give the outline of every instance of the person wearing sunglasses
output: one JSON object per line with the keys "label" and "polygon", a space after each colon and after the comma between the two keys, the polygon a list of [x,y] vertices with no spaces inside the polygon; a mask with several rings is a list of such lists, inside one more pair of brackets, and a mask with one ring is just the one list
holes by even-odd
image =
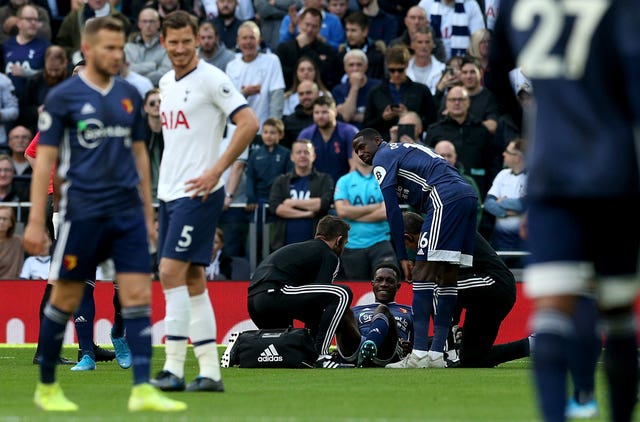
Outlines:
{"label": "person wearing sunglasses", "polygon": [[400,116],[408,111],[413,111],[421,115],[423,128],[436,121],[436,110],[431,93],[425,85],[414,82],[407,76],[406,71],[410,57],[408,49],[403,45],[395,45],[386,50],[387,76],[381,84],[371,90],[367,102],[362,127],[372,128],[380,132],[384,140],[389,140],[389,131],[392,126],[396,125]]}
{"label": "person wearing sunglasses", "polygon": [[150,162],[151,178],[152,199],[155,203],[157,200],[157,187],[160,163],[164,147],[164,143],[162,131],[162,125],[160,111],[161,97],[159,88],[152,88],[144,95],[144,110],[146,117],[148,129],[146,144]]}

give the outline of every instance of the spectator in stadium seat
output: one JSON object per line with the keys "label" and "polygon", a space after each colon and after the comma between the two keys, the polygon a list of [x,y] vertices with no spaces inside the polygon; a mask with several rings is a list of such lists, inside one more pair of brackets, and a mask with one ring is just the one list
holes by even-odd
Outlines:
{"label": "spectator in stadium seat", "polygon": [[123,23],[126,33],[130,33],[131,25],[129,18],[114,8],[108,0],[88,0],[77,9],[70,12],[64,19],[60,26],[56,39],[56,43],[65,49],[72,62],[77,64],[82,58],[82,53],[80,52],[81,38],[82,31],[87,20],[93,17],[111,16],[119,20]]}
{"label": "spectator in stadium seat", "polygon": [[446,96],[449,90],[455,86],[462,86],[461,77],[462,56],[455,56],[446,61],[445,73],[443,72],[442,76],[436,85],[436,88],[434,96],[434,102],[439,111],[443,110],[446,103]]}
{"label": "spectator in stadium seat", "polygon": [[[416,5],[411,6],[404,17],[404,22],[406,29],[400,36],[392,40],[389,45],[390,46],[401,44],[405,45],[413,55],[413,51],[411,45],[413,39],[413,35],[420,29],[431,27],[425,11],[420,7]],[[442,62],[445,60],[445,52],[443,43],[441,38],[436,38],[434,34],[433,40],[434,48],[432,55]]]}
{"label": "spectator in stadium seat", "polygon": [[291,84],[290,86],[284,94],[284,101],[283,116],[287,116],[293,114],[297,105],[301,102],[300,101],[297,91],[298,85],[303,81],[312,81],[318,86],[318,95],[332,95],[330,91],[329,91],[322,80],[318,66],[314,60],[308,57],[304,56],[298,59],[292,81],[285,81],[285,85]]}
{"label": "spectator in stadium seat", "polygon": [[304,12],[309,9],[316,9],[321,15],[321,26],[319,30],[318,38],[325,42],[335,51],[338,47],[345,39],[345,35],[340,18],[324,10],[324,0],[303,0],[304,6],[300,11],[297,11],[293,4],[289,6],[288,13],[282,20],[279,31],[279,44],[295,39],[300,31],[299,24],[303,17]]}
{"label": "spectator in stadium seat", "polygon": [[164,149],[164,142],[162,130],[162,123],[160,114],[161,94],[159,88],[153,88],[144,95],[144,104],[143,108],[145,113],[148,127],[147,137],[145,141],[149,157],[149,163],[151,174],[151,185],[152,201],[157,203],[157,189],[160,163]]}
{"label": "spectator in stadium seat", "polygon": [[297,92],[300,103],[296,106],[293,114],[285,116],[283,120],[285,128],[285,136],[281,144],[287,148],[291,148],[293,141],[297,139],[301,130],[313,124],[313,105],[319,94],[318,85],[311,81],[302,81],[297,88]]}
{"label": "spectator in stadium seat", "polygon": [[228,63],[225,71],[235,86],[247,99],[248,104],[252,107],[258,118],[261,126],[268,117],[281,118],[283,113],[283,98],[285,86],[280,60],[275,54],[259,52],[259,47],[261,40],[260,29],[254,21],[246,21],[238,27],[237,45],[242,53]]}
{"label": "spectator in stadium seat", "polygon": [[346,81],[337,85],[331,91],[337,105],[337,111],[343,121],[350,123],[358,128],[362,127],[366,105],[368,95],[372,88],[380,84],[381,80],[368,77],[367,73],[368,65],[368,59],[366,54],[360,49],[350,49],[344,56],[342,64],[346,73]]}
{"label": "spectator in stadium seat", "polygon": [[432,28],[428,27],[419,29],[413,34],[411,45],[413,55],[409,61],[407,71],[407,75],[412,81],[424,84],[428,87],[433,96],[436,92],[436,86],[445,70],[445,64],[440,61],[431,54],[434,48],[434,40]]}
{"label": "spectator in stadium seat", "polygon": [[2,70],[13,82],[17,97],[20,98],[24,93],[26,81],[28,77],[41,72],[44,66],[45,56],[45,52],[51,42],[37,35],[37,31],[40,25],[38,12],[35,6],[27,4],[21,7],[18,12],[18,33],[14,36],[6,40],[2,45]]}
{"label": "spectator in stadium seat", "polygon": [[[25,251],[23,250],[21,238],[15,234],[16,226],[17,223],[14,208],[0,205],[0,279],[18,279],[24,260]],[[2,172],[6,172],[5,162],[0,158],[0,180],[2,180]]]}
{"label": "spectator in stadium seat", "polygon": [[264,42],[268,48],[274,51],[279,43],[279,31],[284,17],[287,16],[289,8],[292,4],[297,9],[301,8],[303,4],[302,0],[281,0],[276,2],[267,0],[254,0],[255,12],[260,16],[260,26]]}
{"label": "spectator in stadium seat", "polygon": [[348,2],[347,0],[327,0],[327,11],[333,14],[339,18],[342,25],[345,30],[345,19],[350,12]]}
{"label": "spectator in stadium seat", "polygon": [[15,175],[30,175],[32,172],[31,167],[24,154],[28,145],[32,138],[31,132],[25,126],[16,126],[10,131],[8,136],[9,142],[8,142],[11,152],[11,157],[15,171]]}
{"label": "spectator in stadium seat", "polygon": [[277,47],[276,52],[280,59],[282,65],[285,82],[292,81],[297,64],[300,57],[306,56],[314,60],[320,72],[320,76],[324,83],[330,87],[333,80],[333,73],[329,66],[333,63],[335,55],[333,48],[319,37],[322,21],[322,14],[318,10],[311,8],[307,8],[302,13],[299,18],[298,28],[299,32],[295,38],[289,41],[281,42]]}
{"label": "spectator in stadium seat", "polygon": [[316,171],[313,167],[315,159],[315,151],[312,141],[298,139],[292,144],[291,157],[294,167],[292,172],[278,176],[271,187],[269,198],[269,208],[271,213],[277,217],[273,225],[273,233],[271,241],[271,249],[275,250],[285,245],[312,239],[319,220],[328,213],[333,201],[334,184],[330,175]]}
{"label": "spectator in stadium seat", "polygon": [[386,65],[389,76],[379,85],[372,89],[368,97],[363,124],[363,128],[372,128],[380,132],[385,140],[389,140],[389,129],[397,123],[399,116],[408,111],[415,111],[422,118],[423,128],[436,121],[436,110],[431,93],[425,85],[411,81],[406,75],[406,71],[410,56],[409,51],[402,45],[396,45],[386,50]]}
{"label": "spectator in stadium seat", "polygon": [[224,231],[220,228],[216,228],[213,245],[211,260],[210,264],[205,269],[206,276],[208,281],[215,280],[227,280],[231,279],[231,268],[232,258],[229,256],[223,253],[224,243]]}
{"label": "spectator in stadium seat", "polygon": [[49,270],[51,258],[50,251],[51,240],[47,232],[47,237],[49,241],[49,245],[46,249],[46,255],[34,255],[26,258],[23,264],[19,275],[20,279],[35,280],[48,280]]}
{"label": "spectator in stadium seat", "polygon": [[[223,203],[223,210],[218,222],[218,227],[222,228],[226,236],[226,240],[224,248],[224,253],[232,257],[247,257],[247,240],[250,216],[244,206],[247,200],[246,193],[246,181],[245,170],[250,148],[246,147],[240,154],[227,170],[225,170],[220,178],[224,183],[225,197]],[[219,152],[221,158],[229,146],[232,138],[237,126],[229,122],[227,125],[226,133],[220,144]]]}
{"label": "spectator in stadium seat", "polygon": [[228,63],[235,58],[234,52],[226,47],[220,40],[215,27],[210,21],[205,21],[200,24],[198,32],[200,39],[200,44],[198,50],[198,54],[200,58],[224,71]]}
{"label": "spectator in stadium seat", "polygon": [[246,208],[248,212],[252,212],[255,218],[257,238],[256,250],[249,250],[250,254],[256,253],[256,262],[260,262],[263,255],[262,245],[263,241],[262,235],[263,228],[262,224],[263,218],[268,224],[274,220],[265,205],[268,204],[271,187],[275,179],[280,175],[293,171],[293,164],[290,158],[292,152],[278,143],[284,138],[284,124],[281,119],[269,118],[262,124],[261,144],[257,149],[253,150],[249,156],[246,169],[246,185],[247,195]]}
{"label": "spectator in stadium seat", "polygon": [[494,144],[494,138],[479,118],[469,113],[470,101],[467,91],[463,87],[455,86],[448,91],[446,99],[446,114],[444,119],[428,127],[425,144],[433,148],[438,141],[448,140],[455,144],[459,159],[476,182],[481,193],[483,200],[495,175],[501,170],[501,164],[499,159],[502,149]]}
{"label": "spectator in stadium seat", "polygon": [[342,176],[355,168],[354,160],[352,153],[351,141],[359,129],[348,123],[338,121],[335,101],[329,96],[317,97],[313,104],[313,124],[301,131],[297,139],[310,139],[314,145],[316,158],[313,166],[317,171],[330,174],[334,183]]}
{"label": "spectator in stadium seat", "polygon": [[34,133],[37,131],[37,126],[38,116],[43,106],[45,97],[51,88],[66,79],[68,75],[68,59],[65,50],[61,47],[57,45],[50,45],[45,52],[44,70],[26,79],[23,96],[19,100],[20,113],[17,123],[25,126]]}
{"label": "spectator in stadium seat", "polygon": [[346,42],[339,46],[334,66],[336,74],[336,81],[345,82],[347,78],[343,77],[347,71],[344,67],[345,65],[344,58],[347,53],[353,50],[358,49],[364,52],[367,57],[367,67],[365,70],[367,76],[374,79],[383,79],[385,75],[384,54],[386,47],[383,41],[379,40],[375,41],[369,37],[369,29],[370,22],[368,17],[363,13],[359,11],[350,14],[345,18],[346,34]]}
{"label": "spectator in stadium seat", "polygon": [[[255,12],[252,0],[237,0],[237,5],[235,9],[235,17],[242,22],[249,20],[255,21],[260,19],[256,19]],[[213,0],[207,0],[202,2],[202,8],[205,14],[197,17],[201,20],[204,19],[211,20],[219,15],[219,11],[217,1]]]}
{"label": "spectator in stadium seat", "polygon": [[12,159],[7,154],[0,154],[0,202],[14,202],[27,201],[29,197],[29,192],[20,190],[17,187],[14,182],[15,171]]}
{"label": "spectator in stadium seat", "polygon": [[132,63],[125,52],[123,61],[120,70],[120,76],[125,80],[136,88],[141,97],[144,97],[148,91],[155,87],[154,86],[153,82],[147,77],[135,71],[131,70]]}
{"label": "spectator in stadium seat", "polygon": [[495,133],[501,113],[501,107],[496,98],[490,90],[482,86],[482,70],[480,62],[475,58],[471,56],[465,56],[462,61],[461,70],[461,78],[462,84],[469,94],[470,104],[469,113],[479,118],[487,128],[492,135]]}
{"label": "spectator in stadium seat", "polygon": [[362,11],[369,19],[369,37],[375,41],[380,40],[386,45],[389,45],[392,39],[396,37],[398,33],[398,21],[396,16],[390,14],[381,9],[378,3],[378,0],[357,0]]}
{"label": "spectator in stadium seat", "polygon": [[[491,238],[491,244],[497,251],[523,251],[527,250],[526,242],[520,237],[520,228],[526,209],[525,205],[527,174],[525,158],[526,144],[523,139],[516,139],[509,143],[502,154],[504,167],[494,178],[484,201],[484,210],[496,218]],[[512,267],[520,269],[525,261],[516,257],[505,257],[506,262]]]}
{"label": "spectator in stadium seat", "polygon": [[154,86],[158,86],[158,81],[165,73],[171,69],[171,64],[166,52],[160,42],[160,17],[157,11],[148,7],[141,10],[138,16],[137,25],[139,32],[131,37],[129,41],[125,44],[125,53],[130,65],[130,70],[148,78]]}
{"label": "spectator in stadium seat", "polygon": [[36,5],[30,0],[10,0],[7,2],[3,2],[3,6],[0,7],[0,44],[2,44],[9,38],[16,35],[18,32],[18,10],[23,6],[27,4],[33,5],[37,11],[40,24],[37,30],[37,36],[45,39],[51,42],[52,36],[52,29],[48,11],[43,7]]}
{"label": "spectator in stadium seat", "polygon": [[376,266],[384,262],[396,263],[396,256],[390,238],[390,229],[387,220],[383,196],[377,181],[373,174],[373,167],[364,163],[357,157],[352,158],[355,165],[354,170],[338,179],[334,193],[334,205],[337,215],[344,219],[350,226],[349,241],[345,247],[341,261],[344,277],[348,280],[368,280]]}
{"label": "spectator in stadium seat", "polygon": [[485,82],[492,76],[488,66],[489,58],[489,49],[491,41],[491,33],[488,29],[482,28],[475,31],[471,36],[469,45],[467,49],[467,54],[477,59],[479,63],[482,74],[482,78],[481,82],[484,87],[486,84]]}
{"label": "spectator in stadium seat", "polygon": [[[182,10],[191,14],[197,16],[202,14],[202,10],[194,7],[194,3],[189,0],[150,0],[146,1],[142,0],[143,7],[149,7],[157,11],[159,15],[161,23],[172,11]],[[137,16],[140,10],[132,16]]]}
{"label": "spectator in stadium seat", "polygon": [[[397,125],[391,127],[390,132],[390,142],[407,142],[422,143],[422,137],[423,131],[422,122],[420,116],[416,113],[412,111],[408,111],[401,115],[398,121],[398,125]],[[400,125],[413,125],[414,129],[413,134],[402,134],[400,139],[398,139],[398,126]]]}
{"label": "spectator in stadium seat", "polygon": [[236,17],[237,0],[217,0],[218,14],[212,21],[212,22],[216,28],[216,31],[220,40],[225,46],[233,51],[236,49],[238,30],[243,21],[242,21]]}
{"label": "spectator in stadium seat", "polygon": [[367,102],[367,97],[372,88],[380,84],[381,80],[369,78],[367,74],[368,61],[367,56],[362,50],[354,49],[349,51],[344,55],[343,64],[347,80],[333,87],[332,93],[337,105],[337,110],[342,120],[353,125],[358,128],[362,128],[362,123]]}
{"label": "spectator in stadium seat", "polygon": [[10,125],[18,118],[19,112],[19,101],[15,94],[15,89],[10,79],[4,73],[0,73],[0,146],[6,145],[7,139],[6,126]]}
{"label": "spectator in stadium seat", "polygon": [[477,225],[480,226],[483,212],[483,204],[481,198],[482,196],[476,182],[466,171],[463,164],[458,160],[458,156],[455,145],[450,140],[441,140],[436,143],[434,147],[434,151],[443,157],[460,172],[461,176],[474,188],[478,197],[478,204]]}
{"label": "spectator in stadium seat", "polygon": [[447,60],[453,56],[464,55],[469,44],[470,35],[477,30],[485,27],[484,18],[481,8],[476,0],[421,0],[418,6],[422,8],[426,11],[427,17],[434,31],[436,38],[442,38],[445,49],[445,59]]}

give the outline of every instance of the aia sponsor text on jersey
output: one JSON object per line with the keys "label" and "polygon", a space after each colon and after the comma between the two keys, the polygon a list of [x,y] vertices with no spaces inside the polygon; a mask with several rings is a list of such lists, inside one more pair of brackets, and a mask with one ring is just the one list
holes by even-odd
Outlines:
{"label": "aia sponsor text on jersey", "polygon": [[184,129],[189,129],[190,127],[188,120],[185,114],[182,110],[174,111],[173,110],[168,112],[161,112],[162,125],[163,129],[172,130],[183,128]]}

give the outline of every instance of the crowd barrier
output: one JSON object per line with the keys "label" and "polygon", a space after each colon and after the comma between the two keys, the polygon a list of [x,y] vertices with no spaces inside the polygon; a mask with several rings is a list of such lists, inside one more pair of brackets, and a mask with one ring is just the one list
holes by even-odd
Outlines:
{"label": "crowd barrier", "polygon": [[[46,285],[46,281],[16,280],[0,280],[0,295],[3,299],[0,308],[0,343],[14,344],[37,343],[39,320],[38,314],[40,302]],[[208,283],[208,291],[214,307],[218,332],[217,338],[219,343],[226,344],[231,333],[255,328],[249,317],[247,309],[247,289],[249,281],[215,281]],[[523,294],[521,290],[522,283],[518,283],[517,301],[513,309],[502,325],[496,342],[501,343],[515,340],[528,336],[528,317],[531,311],[531,303]],[[100,344],[110,344],[109,333],[113,320],[113,307],[112,303],[113,285],[109,282],[98,282],[94,293],[96,304],[95,341]],[[157,345],[163,343],[164,329],[163,321],[165,301],[160,282],[153,282],[152,305],[153,343]],[[354,294],[353,305],[373,302],[370,282],[338,282],[349,286]],[[410,304],[412,295],[410,286],[404,283],[396,298],[399,303]],[[65,344],[77,343],[73,323],[69,322],[65,336]]]}

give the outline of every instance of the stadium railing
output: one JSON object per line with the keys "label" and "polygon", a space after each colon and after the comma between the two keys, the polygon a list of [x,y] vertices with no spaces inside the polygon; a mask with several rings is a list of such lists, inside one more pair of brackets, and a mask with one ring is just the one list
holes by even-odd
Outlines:
{"label": "stadium railing", "polygon": [[[269,242],[270,236],[270,224],[266,220],[266,213],[260,213],[257,207],[250,222],[249,227],[249,262],[250,272],[253,273],[258,263],[258,258],[255,253],[250,253],[257,250],[258,235],[257,231],[258,225],[255,223],[259,217],[262,219],[262,245],[261,249],[262,253],[261,260],[268,256],[270,248]],[[1,204],[16,208],[16,218],[19,226],[15,229],[17,234],[21,234],[27,221],[22,218],[26,213],[25,209],[28,210],[31,206],[31,202],[9,202]],[[511,257],[522,257],[530,254],[526,251],[497,251],[498,255],[504,258]],[[512,272],[516,275],[516,279],[521,280],[521,273],[522,269],[516,268],[511,268]],[[245,208],[245,203],[230,204],[230,207],[237,208]],[[401,205],[401,208],[407,209],[407,205]],[[263,206],[268,209],[268,203]],[[153,206],[157,208],[157,202]]]}

